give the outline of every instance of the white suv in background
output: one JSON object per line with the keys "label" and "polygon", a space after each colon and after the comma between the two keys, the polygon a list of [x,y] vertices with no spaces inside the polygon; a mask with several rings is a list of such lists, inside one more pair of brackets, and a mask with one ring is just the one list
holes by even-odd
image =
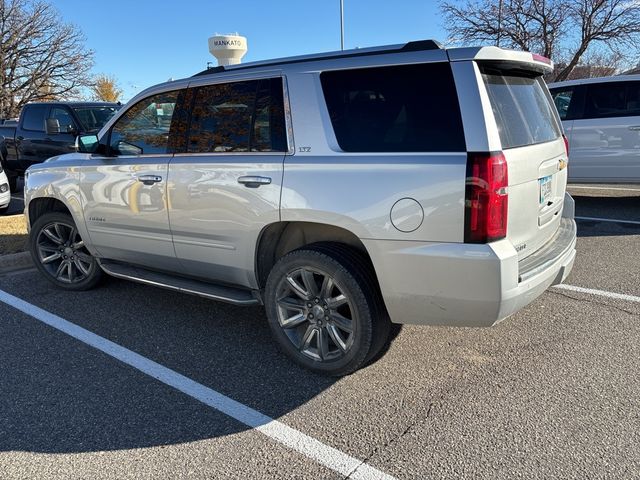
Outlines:
{"label": "white suv in background", "polygon": [[560,82],[548,85],[559,113],[571,148],[569,174],[569,181],[580,183],[640,183],[640,75],[624,75],[610,77],[594,78]]}
{"label": "white suv in background", "polygon": [[489,48],[444,49],[431,40],[403,45],[346,51],[209,69],[193,77],[154,86],[135,97],[97,135],[78,138],[79,152],[60,156],[27,170],[25,197],[33,259],[45,277],[62,288],[80,290],[96,286],[101,273],[241,305],[264,304],[272,333],[283,351],[307,368],[332,375],[348,374],[376,356],[389,336],[390,322],[426,325],[490,326],[519,310],[569,274],[575,257],[576,228],[571,197],[565,194],[567,153],[560,121],[542,76],[551,70],[550,61],[528,53]]}
{"label": "white suv in background", "polygon": [[0,214],[4,214],[8,209],[10,203],[11,195],[8,179],[6,174],[3,170],[2,166],[0,166]]}

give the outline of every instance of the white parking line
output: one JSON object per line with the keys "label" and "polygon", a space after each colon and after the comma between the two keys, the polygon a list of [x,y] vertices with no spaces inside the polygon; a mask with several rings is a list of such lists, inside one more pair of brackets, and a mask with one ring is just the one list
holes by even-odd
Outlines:
{"label": "white parking line", "polygon": [[604,190],[625,191],[640,192],[640,189],[629,188],[613,187],[596,187],[579,185],[567,185],[567,189],[579,189],[600,190]]}
{"label": "white parking line", "polygon": [[590,217],[576,216],[575,219],[578,220],[595,221],[615,223],[622,223],[629,224],[640,225],[640,221],[625,220],[619,219],[613,219],[594,217]]}
{"label": "white parking line", "polygon": [[353,479],[382,479],[393,480],[394,478],[357,459],[346,454],[253,409],[195,381],[92,332],[10,294],[0,290],[0,301],[116,359],[164,383],[260,432],[274,440],[298,452],[340,474]]}
{"label": "white parking line", "polygon": [[564,284],[560,284],[553,287],[555,288],[583,293],[611,298],[633,302],[640,303],[640,297],[636,296],[605,291]]}

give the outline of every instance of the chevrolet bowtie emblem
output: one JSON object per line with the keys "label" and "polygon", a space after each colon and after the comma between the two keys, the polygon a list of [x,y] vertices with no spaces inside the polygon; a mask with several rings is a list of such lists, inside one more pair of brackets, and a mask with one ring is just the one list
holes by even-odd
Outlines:
{"label": "chevrolet bowtie emblem", "polygon": [[558,171],[561,171],[567,167],[567,161],[563,159],[560,159],[558,163]]}

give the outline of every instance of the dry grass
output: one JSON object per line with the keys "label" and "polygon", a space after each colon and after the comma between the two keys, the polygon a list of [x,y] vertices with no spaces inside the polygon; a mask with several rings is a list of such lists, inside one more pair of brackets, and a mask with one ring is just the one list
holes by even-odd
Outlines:
{"label": "dry grass", "polygon": [[24,215],[13,215],[9,216],[0,216],[0,255],[21,252],[27,250],[27,236],[26,221]]}

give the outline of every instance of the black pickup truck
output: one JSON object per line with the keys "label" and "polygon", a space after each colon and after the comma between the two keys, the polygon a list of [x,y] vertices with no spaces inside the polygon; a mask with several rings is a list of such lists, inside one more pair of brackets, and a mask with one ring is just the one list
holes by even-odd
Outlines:
{"label": "black pickup truck", "polygon": [[29,103],[23,107],[17,126],[0,126],[0,162],[6,172],[12,193],[16,190],[16,181],[30,165],[42,162],[51,157],[74,151],[75,138],[80,135],[97,133],[102,127],[120,107],[120,104],[100,102],[50,102],[46,103]]}

